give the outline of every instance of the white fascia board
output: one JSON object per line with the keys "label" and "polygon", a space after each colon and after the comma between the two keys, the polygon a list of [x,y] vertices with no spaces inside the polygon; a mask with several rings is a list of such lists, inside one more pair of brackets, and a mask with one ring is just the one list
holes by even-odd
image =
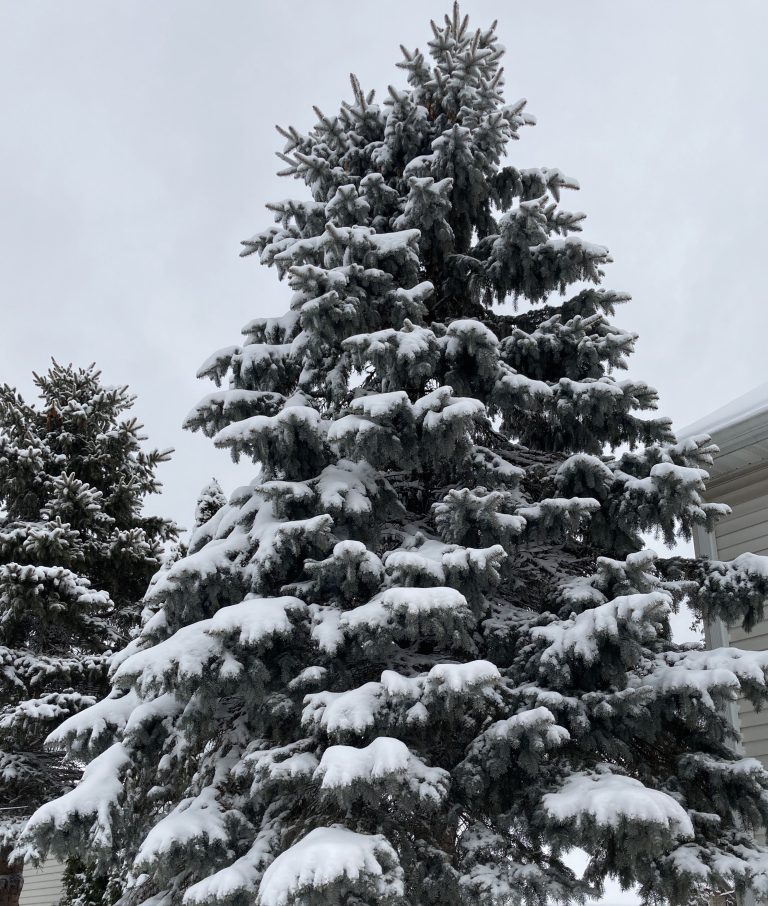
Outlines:
{"label": "white fascia board", "polygon": [[678,432],[678,436],[682,438],[704,433],[712,435],[725,436],[733,429],[752,421],[768,419],[768,381],[722,406]]}
{"label": "white fascia board", "polygon": [[[748,413],[739,419],[725,423],[713,413],[711,428],[707,425],[708,419],[703,419],[677,433],[679,440],[706,434],[719,449],[713,465],[709,470],[712,479],[720,482],[737,473],[759,468],[768,463],[768,408]],[[748,453],[748,457],[733,454]]]}

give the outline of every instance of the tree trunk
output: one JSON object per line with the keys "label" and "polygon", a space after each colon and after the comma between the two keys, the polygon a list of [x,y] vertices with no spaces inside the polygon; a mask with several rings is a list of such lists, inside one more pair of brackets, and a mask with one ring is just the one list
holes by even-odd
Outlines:
{"label": "tree trunk", "polygon": [[20,862],[9,863],[6,854],[0,854],[0,906],[18,906],[23,883],[23,864]]}

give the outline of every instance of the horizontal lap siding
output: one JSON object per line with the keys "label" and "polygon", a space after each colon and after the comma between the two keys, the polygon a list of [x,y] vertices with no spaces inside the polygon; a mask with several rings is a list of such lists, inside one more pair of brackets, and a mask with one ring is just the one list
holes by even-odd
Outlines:
{"label": "horizontal lap siding", "polygon": [[[723,493],[724,501],[732,507],[731,514],[719,522],[715,530],[718,560],[730,560],[746,552],[768,555],[768,489],[763,481],[753,488],[742,488],[734,494]],[[757,713],[749,702],[742,699],[739,703],[739,719],[744,749],[747,756],[759,758],[768,768],[768,707]],[[739,626],[729,627],[729,639],[733,646],[751,650],[768,650],[768,619],[757,624],[751,633],[745,633]]]}
{"label": "horizontal lap siding", "polygon": [[[748,551],[757,554],[765,555],[768,551],[768,526],[764,525],[760,534],[758,534],[748,543],[738,543],[730,544],[721,542],[718,535],[718,557],[722,560],[731,560],[743,553]],[[766,515],[768,518],[768,511]]]}
{"label": "horizontal lap siding", "polygon": [[[768,495],[762,494],[756,498],[726,500],[732,508],[732,513],[718,523],[715,530],[718,558],[722,560],[732,559],[745,552],[760,554],[768,553]],[[768,621],[762,630],[768,635]]]}
{"label": "horizontal lap siding", "polygon": [[748,633],[739,627],[730,626],[729,633],[729,639],[731,645],[747,650],[756,651],[762,651],[768,649],[768,635],[765,631],[765,627],[763,622],[756,625],[752,633]]}
{"label": "horizontal lap siding", "polygon": [[733,511],[718,527],[718,534],[721,538],[726,537],[735,532],[763,523],[765,519],[765,513],[768,509],[768,496],[763,495],[759,497],[745,502],[731,505]]}
{"label": "horizontal lap siding", "polygon": [[768,741],[768,723],[765,722],[764,715],[760,714],[761,721],[751,726],[746,726],[742,722],[741,731],[743,745],[763,743]]}
{"label": "horizontal lap siding", "polygon": [[743,705],[740,710],[741,719],[740,724],[741,728],[744,729],[756,726],[760,724],[768,725],[768,709],[764,707],[757,712],[748,700],[744,700]]}
{"label": "horizontal lap siding", "polygon": [[768,547],[768,527],[765,522],[722,536],[718,536],[718,551],[721,559],[730,559],[745,551],[750,551],[754,553],[759,553]]}
{"label": "horizontal lap siding", "polygon": [[20,906],[55,906],[61,898],[63,894],[62,878],[64,866],[54,859],[48,859],[43,864],[40,869],[24,868],[24,883],[20,900]]}
{"label": "horizontal lap siding", "polygon": [[768,767],[768,740],[753,741],[755,742],[744,743],[745,756],[759,759],[763,764],[764,766]]}

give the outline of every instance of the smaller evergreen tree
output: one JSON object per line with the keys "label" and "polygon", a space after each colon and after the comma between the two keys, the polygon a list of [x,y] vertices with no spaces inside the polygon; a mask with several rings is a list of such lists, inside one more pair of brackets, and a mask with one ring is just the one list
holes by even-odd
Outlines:
{"label": "smaller evergreen tree", "polygon": [[45,747],[46,737],[64,720],[103,697],[109,687],[106,674],[111,651],[124,645],[139,616],[138,602],[159,565],[164,543],[177,535],[171,521],[142,514],[143,500],[160,489],[155,473],[172,451],[143,450],[142,425],[126,414],[135,401],[126,386],[105,387],[94,364],[84,369],[54,363],[46,374],[34,376],[41,404],[29,404],[9,385],[0,386],[0,803],[0,857],[7,857],[26,818],[39,804],[63,793],[79,776],[78,764]]}
{"label": "smaller evergreen tree", "polygon": [[[196,503],[194,515],[194,524],[191,533],[184,533],[167,551],[163,559],[162,570],[166,571],[171,569],[175,563],[187,557],[189,550],[189,540],[200,534],[200,529],[205,534],[204,526],[226,505],[227,500],[218,481],[213,477],[210,482],[203,486]],[[143,618],[148,619],[155,610],[149,601],[143,613]],[[155,585],[160,578],[159,572],[151,584]]]}
{"label": "smaller evergreen tree", "polygon": [[218,481],[214,477],[209,483],[204,486],[199,495],[195,510],[195,528],[198,528],[208,522],[227,502],[226,498]]}

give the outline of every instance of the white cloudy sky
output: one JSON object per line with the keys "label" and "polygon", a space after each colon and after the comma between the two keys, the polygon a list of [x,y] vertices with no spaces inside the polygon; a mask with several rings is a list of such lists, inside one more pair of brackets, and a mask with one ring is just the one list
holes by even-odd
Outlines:
{"label": "white cloudy sky", "polygon": [[[205,438],[180,431],[181,419],[206,388],[195,381],[195,368],[215,348],[238,341],[241,324],[257,314],[279,314],[287,305],[287,290],[253,260],[238,259],[238,242],[269,222],[263,203],[293,193],[300,186],[276,179],[277,122],[309,126],[313,102],[331,111],[348,92],[348,72],[355,71],[367,89],[401,81],[398,44],[425,46],[429,17],[442,14],[446,3],[391,0],[387,3],[236,0],[163,0],[105,3],[100,0],[0,0],[0,265],[3,298],[0,325],[0,378],[28,391],[31,371],[45,369],[50,356],[78,363],[99,362],[108,382],[128,382],[139,396],[138,410],[155,445],[176,447],[173,465],[164,467],[165,495],[153,506],[188,524],[198,489],[214,473],[229,488],[250,470],[238,471]],[[763,0],[606,0],[468,1],[463,6],[479,25],[498,17],[507,49],[507,97],[526,96],[540,124],[511,149],[515,164],[558,166],[581,181],[582,192],[566,201],[589,215],[586,237],[609,246],[615,256],[608,283],[635,296],[618,320],[642,336],[632,373],[659,387],[665,412],[682,426],[768,378],[764,362],[768,320],[764,288],[766,192],[765,169],[768,6]]]}

